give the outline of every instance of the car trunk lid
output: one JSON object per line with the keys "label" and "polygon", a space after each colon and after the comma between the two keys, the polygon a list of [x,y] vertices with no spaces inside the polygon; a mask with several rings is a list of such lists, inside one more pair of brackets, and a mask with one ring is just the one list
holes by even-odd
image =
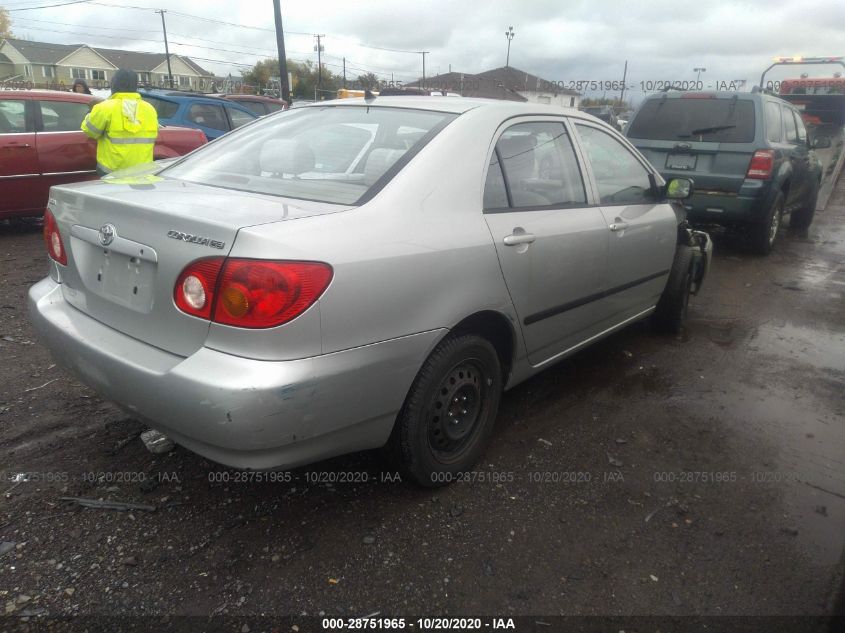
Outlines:
{"label": "car trunk lid", "polygon": [[192,261],[207,257],[226,257],[239,231],[243,227],[306,217],[344,210],[349,207],[252,194],[174,180],[167,180],[150,174],[55,188],[51,190],[50,207],[58,223],[68,256],[68,265],[60,271],[64,297],[73,306],[101,322],[132,337],[178,355],[187,356],[203,346],[210,322],[184,313],[173,304],[174,285],[181,271]]}

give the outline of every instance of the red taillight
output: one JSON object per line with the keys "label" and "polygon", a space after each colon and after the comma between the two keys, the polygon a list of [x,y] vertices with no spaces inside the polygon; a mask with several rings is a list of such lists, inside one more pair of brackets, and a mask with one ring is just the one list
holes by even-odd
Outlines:
{"label": "red taillight", "polygon": [[265,328],[274,327],[292,320],[309,308],[322,294],[331,280],[333,272],[328,264],[316,262],[277,261],[242,259],[207,258],[190,264],[179,276],[174,291],[177,306],[186,313],[223,324],[247,328]]}
{"label": "red taillight", "polygon": [[768,179],[771,175],[774,162],[774,150],[757,150],[752,157],[745,177],[753,179]]}
{"label": "red taillight", "polygon": [[220,269],[225,261],[225,257],[210,257],[194,261],[184,269],[177,279],[174,290],[174,300],[179,309],[189,314],[206,319],[210,319]]}
{"label": "red taillight", "polygon": [[57,262],[63,265],[67,266],[67,256],[57,223],[51,211],[47,209],[44,214],[43,229],[43,234],[46,248],[50,257]]}

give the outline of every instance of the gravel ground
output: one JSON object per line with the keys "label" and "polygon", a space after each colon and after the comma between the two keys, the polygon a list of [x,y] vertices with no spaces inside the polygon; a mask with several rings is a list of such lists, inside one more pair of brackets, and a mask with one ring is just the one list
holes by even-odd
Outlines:
{"label": "gravel ground", "polygon": [[[24,309],[27,288],[46,273],[45,253],[39,230],[19,225],[0,226],[0,470],[0,605],[8,615],[219,615],[242,616],[408,614],[450,615],[824,615],[832,612],[842,585],[845,529],[845,180],[806,236],[785,232],[770,258],[753,257],[729,236],[716,236],[716,255],[706,287],[691,303],[691,323],[681,338],[659,336],[640,323],[552,368],[504,395],[493,443],[469,480],[433,492],[399,481],[374,452],[347,456],[258,482],[180,449],[159,457],[148,452],[137,437],[144,427],[66,374],[36,340]],[[81,507],[61,497],[80,497],[133,503],[156,508],[119,511]]]}

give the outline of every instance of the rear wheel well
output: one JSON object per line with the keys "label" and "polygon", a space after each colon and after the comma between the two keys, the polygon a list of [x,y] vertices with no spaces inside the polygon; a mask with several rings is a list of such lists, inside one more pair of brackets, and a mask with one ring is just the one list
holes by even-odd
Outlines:
{"label": "rear wheel well", "polygon": [[475,334],[488,340],[495,348],[502,367],[503,384],[507,384],[507,378],[512,367],[515,344],[515,337],[512,326],[506,317],[500,313],[492,311],[482,311],[467,317],[457,324],[450,332],[455,335],[466,334]]}
{"label": "rear wheel well", "polygon": [[789,198],[788,197],[789,190],[790,186],[790,182],[789,180],[785,180],[781,185],[781,191],[783,194],[785,199]]}

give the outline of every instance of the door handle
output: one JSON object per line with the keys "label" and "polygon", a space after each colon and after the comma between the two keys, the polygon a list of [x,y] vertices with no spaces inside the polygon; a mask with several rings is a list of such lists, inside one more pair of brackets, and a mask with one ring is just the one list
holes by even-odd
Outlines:
{"label": "door handle", "polygon": [[535,234],[523,233],[515,233],[504,237],[503,241],[505,245],[512,246],[523,244],[529,244],[534,242],[536,238]]}
{"label": "door handle", "polygon": [[629,227],[629,223],[622,221],[618,217],[615,222],[609,225],[609,229],[614,232],[621,231]]}
{"label": "door handle", "polygon": [[26,149],[31,147],[31,145],[27,143],[23,143],[25,144],[16,144],[6,145],[7,149]]}

